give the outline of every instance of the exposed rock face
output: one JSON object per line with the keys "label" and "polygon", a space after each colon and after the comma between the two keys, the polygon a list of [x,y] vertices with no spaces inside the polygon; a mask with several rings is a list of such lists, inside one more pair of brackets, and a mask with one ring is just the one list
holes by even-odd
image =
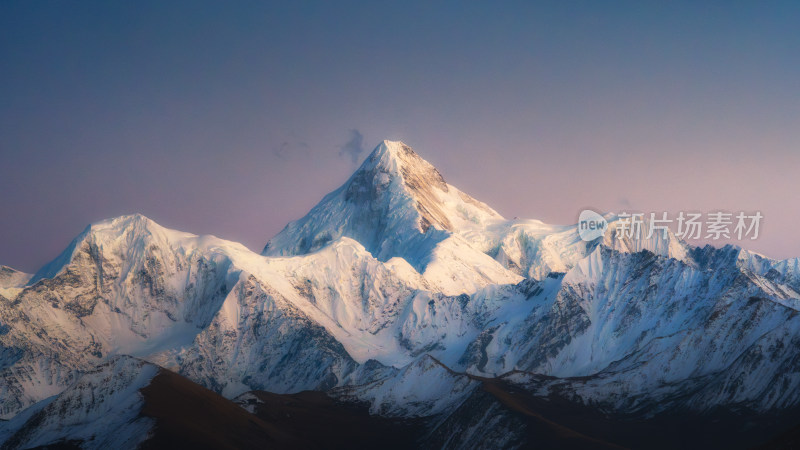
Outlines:
{"label": "exposed rock face", "polygon": [[229,397],[254,389],[267,390],[273,392],[295,392],[303,390],[327,390],[337,385],[356,368],[356,364],[341,345],[324,328],[313,321],[275,290],[262,285],[252,275],[236,285],[211,324],[197,336],[194,343],[181,358],[180,371],[200,383]]}
{"label": "exposed rock face", "polygon": [[[418,156],[412,149],[405,144],[401,144],[399,150],[395,150],[400,169],[400,173],[404,184],[415,200],[416,209],[420,216],[419,225],[422,232],[426,232],[431,226],[441,230],[453,231],[453,226],[445,213],[442,209],[441,201],[437,195],[436,191],[447,193],[449,189],[440,173],[431,165]],[[461,198],[470,198],[464,194]]]}

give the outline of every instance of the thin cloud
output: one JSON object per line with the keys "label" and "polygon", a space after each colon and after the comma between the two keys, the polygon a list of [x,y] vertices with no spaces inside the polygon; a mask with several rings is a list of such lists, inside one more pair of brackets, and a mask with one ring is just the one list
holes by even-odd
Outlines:
{"label": "thin cloud", "polygon": [[350,138],[347,143],[340,147],[339,156],[344,157],[350,157],[354,165],[358,162],[360,155],[364,152],[363,141],[363,135],[356,129],[352,129],[350,132]]}
{"label": "thin cloud", "polygon": [[304,142],[297,142],[283,141],[280,145],[273,149],[273,153],[280,161],[288,161],[294,156],[301,156],[299,157],[307,156],[308,152],[308,145]]}

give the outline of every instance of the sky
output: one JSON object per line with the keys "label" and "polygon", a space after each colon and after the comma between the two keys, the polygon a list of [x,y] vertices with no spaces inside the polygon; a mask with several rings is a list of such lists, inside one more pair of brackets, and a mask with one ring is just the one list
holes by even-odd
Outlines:
{"label": "sky", "polygon": [[31,273],[56,256],[89,223],[138,211],[166,227],[238,241],[257,251],[288,222],[302,216],[328,192],[340,186],[382,139],[403,140],[439,169],[449,183],[487,203],[506,217],[536,218],[550,223],[576,223],[579,211],[760,211],[763,215],[759,239],[741,245],[775,258],[800,256],[798,192],[800,156],[800,2],[674,1],[469,2],[111,2],[17,1],[0,1],[0,263]]}

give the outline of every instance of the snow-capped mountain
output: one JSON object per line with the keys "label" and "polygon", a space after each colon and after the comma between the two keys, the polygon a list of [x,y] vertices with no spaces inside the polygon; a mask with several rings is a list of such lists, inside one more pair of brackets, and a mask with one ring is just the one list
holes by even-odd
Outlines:
{"label": "snow-capped mountain", "polygon": [[437,170],[402,142],[383,141],[344,185],[327,196],[303,218],[291,224],[266,244],[263,254],[269,256],[303,255],[318,250],[331,242],[346,236],[358,242],[379,261],[389,261],[393,258],[401,258],[423,276],[435,290],[455,295],[470,292],[487,285],[519,282],[521,278],[507,270],[466,239],[464,234],[504,221],[502,217],[489,207],[447,184]]}
{"label": "snow-capped mountain", "polygon": [[[527,423],[531,412],[502,393],[512,390],[529,403],[552,399],[610,414],[641,417],[684,411],[700,414],[732,406],[765,415],[800,408],[800,362],[795,349],[800,342],[800,260],[777,261],[733,246],[694,248],[676,238],[619,239],[614,231],[619,218],[609,213],[609,230],[594,242],[581,241],[576,226],[554,226],[534,220],[506,220],[489,207],[446,183],[438,171],[402,142],[383,141],[343,186],[322,199],[305,217],[291,223],[257,254],[237,243],[165,229],[142,215],[123,216],[89,226],[52,262],[31,276],[0,266],[0,419],[0,434],[16,447],[75,440],[92,447],[124,436],[106,436],[97,429],[118,420],[147,430],[138,396],[161,366],[232,400],[252,390],[282,394],[309,390],[326,391],[339,401],[368,403],[371,413],[394,418],[425,418],[429,441],[452,447],[523,445],[528,435],[511,433],[522,422],[527,429],[558,437],[565,431],[546,422]],[[469,416],[469,408],[496,410],[496,415]],[[577,442],[598,444],[590,436],[570,430]],[[114,445],[132,447],[142,441],[114,441]]]}

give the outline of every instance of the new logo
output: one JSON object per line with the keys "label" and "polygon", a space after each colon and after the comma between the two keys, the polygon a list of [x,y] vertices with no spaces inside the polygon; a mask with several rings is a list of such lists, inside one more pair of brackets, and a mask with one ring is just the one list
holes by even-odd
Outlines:
{"label": "new logo", "polygon": [[591,210],[585,210],[580,213],[578,224],[578,232],[581,239],[585,241],[591,241],[603,236],[608,227],[608,223],[604,217],[597,213]]}

